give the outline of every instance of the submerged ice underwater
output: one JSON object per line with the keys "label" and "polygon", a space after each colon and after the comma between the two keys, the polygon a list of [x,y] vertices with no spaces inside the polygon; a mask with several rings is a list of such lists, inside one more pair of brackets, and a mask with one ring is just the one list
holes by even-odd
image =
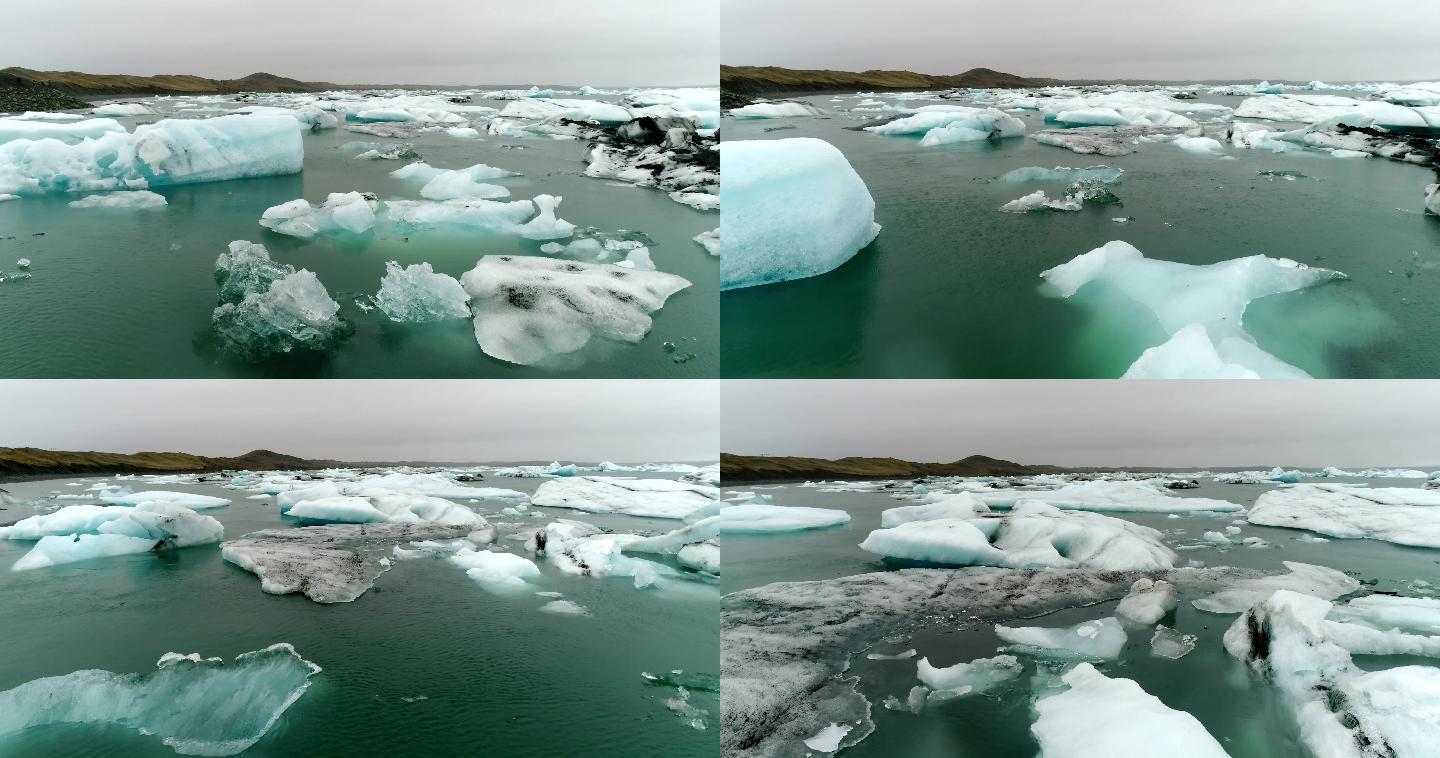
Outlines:
{"label": "submerged ice underwater", "polygon": [[718,506],[717,467],[680,464],[555,465],[377,469],[35,479],[6,483],[0,513],[0,606],[5,608],[0,676],[0,756],[320,755],[703,756],[716,754],[719,539],[705,524]]}
{"label": "submerged ice underwater", "polygon": [[154,96],[77,111],[0,114],[0,320],[14,326],[0,336],[0,374],[15,377],[364,377],[593,376],[709,377],[718,374],[717,274],[718,93],[714,88],[404,90]]}
{"label": "submerged ice underwater", "polygon": [[825,94],[732,106],[723,116],[722,329],[726,377],[1265,378],[1440,377],[1440,300],[1433,295],[1440,266],[1440,84],[1262,84],[1046,87]]}

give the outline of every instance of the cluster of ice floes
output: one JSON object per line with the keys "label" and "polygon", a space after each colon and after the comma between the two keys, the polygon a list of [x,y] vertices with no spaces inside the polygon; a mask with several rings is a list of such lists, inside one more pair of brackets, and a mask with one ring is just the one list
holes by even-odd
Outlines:
{"label": "cluster of ice floes", "polygon": [[104,557],[133,554],[219,542],[223,535],[223,526],[212,517],[197,513],[189,507],[166,500],[148,500],[132,505],[70,505],[48,514],[37,514],[0,529],[0,538],[16,540],[36,540],[34,547],[11,567],[15,572]]}
{"label": "cluster of ice floes", "polygon": [[1440,129],[1440,106],[1431,105],[1421,106],[1402,105],[1376,100],[1360,100],[1345,96],[1310,94],[1267,94],[1246,99],[1235,110],[1235,117],[1284,122],[1296,122],[1312,124],[1324,121],[1349,120],[1365,120],[1372,124],[1388,129],[1424,130]]}
{"label": "cluster of ice floes", "polygon": [[1306,484],[1294,487],[1269,491],[1262,494],[1247,514],[1247,519],[1251,524],[1302,529],[1334,537],[1375,539],[1403,545],[1440,548],[1440,490],[1417,488],[1365,488],[1318,484]]}
{"label": "cluster of ice floes", "polygon": [[1114,570],[1156,570],[1174,567],[1177,555],[1163,544],[1161,532],[1125,520],[1094,513],[1064,511],[1043,502],[1022,500],[1004,515],[978,512],[973,516],[930,518],[924,516],[871,532],[860,545],[862,549],[888,558],[952,565],[978,565],[1016,568],[1080,568]]}
{"label": "cluster of ice floes", "polygon": [[347,233],[353,235],[363,234],[373,229],[378,201],[373,195],[357,192],[331,193],[321,205],[313,206],[303,198],[290,201],[267,209],[259,221],[260,225],[278,233],[303,239],[312,239],[318,235]]}
{"label": "cluster of ice floes", "polygon": [[865,184],[838,149],[821,139],[802,138],[794,139],[726,142],[722,151],[725,179],[721,194],[725,207],[720,228],[725,241],[721,264],[721,289],[753,286],[820,275],[838,267],[875,239],[881,228],[874,220],[874,202]]}
{"label": "cluster of ice floes", "polygon": [[634,479],[621,477],[578,476],[547,480],[529,498],[533,506],[563,508],[594,513],[611,513],[654,518],[681,519],[717,505],[719,493],[715,487],[664,479]]}
{"label": "cluster of ice floes", "polygon": [[0,693],[0,738],[31,728],[50,725],[114,725],[157,737],[181,755],[224,756],[240,754],[261,739],[305,692],[320,667],[302,658],[289,644],[279,643],[261,650],[239,654],[229,665],[218,658],[203,658],[198,654],[167,653],[158,660],[156,671],[143,674],[119,674],[102,670],[86,670],[34,680]]}
{"label": "cluster of ice floes", "polygon": [[1356,664],[1354,655],[1400,655],[1440,657],[1440,601],[1370,594],[1343,604],[1292,592],[1279,591],[1249,608],[1225,633],[1225,648],[1235,657],[1243,660],[1281,694],[1298,724],[1301,741],[1315,755],[1362,758],[1382,755],[1397,758],[1419,758],[1432,755],[1440,733],[1440,666],[1403,665],[1375,670]]}
{"label": "cluster of ice floes", "polygon": [[313,272],[273,262],[263,245],[235,240],[217,260],[215,276],[219,289],[219,303],[212,315],[212,326],[225,349],[247,360],[257,360],[276,354],[302,350],[324,350],[348,335],[349,325],[339,314],[339,307]]}
{"label": "cluster of ice floes", "polygon": [[900,136],[922,135],[920,145],[925,147],[968,142],[979,142],[1024,136],[1026,127],[1022,120],[994,109],[979,109],[960,106],[926,106],[913,115],[900,117],[885,123],[864,127],[865,131],[883,135]]}
{"label": "cluster of ice floes", "polygon": [[1138,249],[1122,241],[1114,241],[1042,273],[1047,293],[1068,299],[1089,283],[1100,283],[1108,297],[1122,297],[1148,308],[1169,339],[1163,344],[1147,349],[1128,369],[1124,378],[1309,378],[1305,372],[1260,349],[1243,327],[1243,316],[1250,301],[1270,295],[1298,290],[1347,277],[1340,272],[1306,266],[1289,259],[1256,255],[1208,265],[1194,265],[1146,258]]}
{"label": "cluster of ice floes", "polygon": [[682,277],[634,266],[488,254],[459,280],[470,299],[477,342],[485,353],[505,361],[526,365],[583,348],[595,335],[620,341],[639,342],[652,328],[650,313],[659,310],[670,296],[691,285]]}
{"label": "cluster of ice floes", "polygon": [[[22,137],[27,128],[0,118],[0,140],[8,132],[14,137],[0,143],[0,192],[24,195],[105,190],[135,190],[171,185],[296,173],[302,170],[303,146],[293,118],[262,115],[233,115],[201,120],[167,119],[126,131],[114,121],[115,128],[91,126],[84,133],[79,125],[18,122],[44,128],[34,138]],[[42,133],[62,127],[73,128],[68,140]]]}
{"label": "cluster of ice floes", "polygon": [[[859,678],[845,675],[852,654],[897,635],[911,633],[921,621],[961,618],[999,621],[1036,616],[1063,608],[1121,598],[1142,578],[1167,582],[1187,593],[1211,593],[1239,580],[1256,578],[1259,573],[1238,569],[1180,569],[1144,575],[1135,572],[1062,570],[1037,571],[973,568],[962,571],[918,569],[873,573],[815,582],[778,583],[728,594],[722,600],[721,631],[722,719],[721,754],[727,756],[802,754],[801,744],[825,734],[830,753],[856,744],[874,732],[869,702],[857,689]],[[1110,652],[1115,640],[1127,634],[1112,620],[1086,622],[1070,629],[1039,630],[1005,626],[1027,652],[1066,659]],[[917,664],[917,674],[937,688],[937,699],[962,696],[999,684],[1017,672],[1018,658],[1000,656],[945,668]],[[918,711],[929,697],[928,686],[911,690],[912,703],[892,705]]]}
{"label": "cluster of ice floes", "polygon": [[1066,483],[1048,490],[1012,489],[979,492],[974,495],[991,508],[1004,508],[1016,506],[1025,501],[1038,501],[1066,510],[1117,512],[1183,513],[1190,512],[1231,512],[1243,510],[1242,506],[1232,502],[1207,498],[1175,496],[1162,478],[1138,480],[1097,480]]}

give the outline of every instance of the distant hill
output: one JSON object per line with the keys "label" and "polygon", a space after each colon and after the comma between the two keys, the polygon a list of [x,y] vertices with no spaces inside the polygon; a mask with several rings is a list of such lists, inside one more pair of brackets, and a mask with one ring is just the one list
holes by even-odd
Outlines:
{"label": "distant hill", "polygon": [[721,454],[722,481],[769,481],[831,479],[862,479],[866,478],[901,479],[925,476],[1023,476],[1059,472],[1063,469],[1051,466],[1031,466],[980,455],[973,455],[951,463],[920,463],[891,458],[849,457],[833,460],[819,458],[754,456]]}
{"label": "distant hill", "polygon": [[1045,78],[1025,77],[984,68],[975,68],[960,74],[948,75],[932,75],[903,70],[871,70],[859,72],[828,70],[806,70],[767,66],[731,66],[721,65],[721,90],[750,96],[785,93],[877,90],[915,90],[961,88],[1019,88],[1058,85],[1060,80]]}
{"label": "distant hill", "polygon": [[175,452],[146,452],[131,454],[91,452],[54,451],[35,448],[0,448],[0,476],[14,477],[53,474],[173,473],[215,471],[226,469],[270,470],[304,470],[348,466],[343,461],[311,460],[266,450],[255,450],[236,457],[211,457]]}
{"label": "distant hill", "polygon": [[119,74],[94,74],[70,71],[39,71],[18,67],[0,69],[0,88],[46,88],[77,95],[101,96],[108,95],[195,94],[223,94],[243,92],[310,92],[334,89],[336,85],[324,82],[307,82],[263,72],[259,72],[237,79],[213,79],[191,75],[136,76]]}

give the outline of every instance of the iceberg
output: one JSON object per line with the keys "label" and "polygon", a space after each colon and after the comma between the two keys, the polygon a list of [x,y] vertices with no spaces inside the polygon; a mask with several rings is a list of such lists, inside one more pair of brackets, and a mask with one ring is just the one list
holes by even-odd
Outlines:
{"label": "iceberg", "polygon": [[725,142],[721,150],[722,166],[721,201],[724,208],[720,227],[727,244],[721,256],[721,288],[727,290],[825,274],[841,265],[874,240],[881,229],[874,221],[874,202],[866,186],[839,150],[821,139],[799,138],[795,139]]}
{"label": "iceberg", "polygon": [[1061,628],[1035,627],[1008,627],[1000,624],[995,627],[996,636],[1017,650],[1043,657],[1065,660],[1080,659],[1097,659],[1106,660],[1118,658],[1127,640],[1127,635],[1119,621],[1112,617],[1108,617]]}
{"label": "iceberg", "polygon": [[[304,349],[321,351],[348,335],[348,324],[338,315],[339,306],[312,272],[274,265],[263,247],[243,242],[239,245],[232,241],[230,251],[217,259],[216,277],[220,285],[221,303],[212,314],[212,326],[226,348],[245,360],[259,360],[271,355]],[[244,286],[243,297],[234,299]]]}
{"label": "iceberg", "polygon": [[88,196],[79,200],[71,201],[67,205],[73,208],[149,209],[167,206],[167,201],[165,197],[156,193],[145,190],[134,190],[132,191],[118,191]]}
{"label": "iceberg", "polygon": [[512,363],[530,365],[556,354],[572,353],[584,347],[594,335],[630,342],[640,342],[652,327],[651,313],[660,309],[671,295],[690,286],[690,281],[670,274],[606,264],[489,254],[459,280],[472,302],[476,340],[486,354]]}
{"label": "iceberg", "polygon": [[1049,119],[1067,126],[1156,126],[1190,128],[1198,126],[1196,122],[1184,116],[1167,110],[1123,107],[1119,108],[1089,107],[1059,112]]}
{"label": "iceberg", "polygon": [[[1101,282],[1133,301],[1149,308],[1171,340],[1157,353],[1142,357],[1132,368],[1137,374],[1159,379],[1161,369],[1183,375],[1196,366],[1215,363],[1212,353],[1226,364],[1237,365],[1261,378],[1296,378],[1306,374],[1261,350],[1243,328],[1243,315],[1250,301],[1269,295],[1294,291],[1347,277],[1340,272],[1306,266],[1291,260],[1256,255],[1207,265],[1194,265],[1149,259],[1127,242],[1114,241],[1042,273],[1047,293],[1068,299],[1087,283]],[[1174,337],[1191,325],[1203,326],[1204,334],[1193,329],[1176,342]],[[1194,358],[1193,346],[1204,339],[1210,346]]]}
{"label": "iceberg", "polygon": [[303,143],[291,117],[258,115],[231,115],[199,120],[169,119],[137,127],[133,133],[111,132],[70,145],[55,139],[15,139],[0,145],[0,192],[24,195],[52,193],[156,188],[162,186],[297,173],[303,168]]}
{"label": "iceberg", "polygon": [[575,225],[556,217],[555,211],[562,198],[557,196],[539,195],[532,199],[538,213],[534,218],[520,227],[519,232],[523,238],[539,241],[568,238],[574,234]]}
{"label": "iceberg", "polygon": [[1440,184],[1432,184],[1425,187],[1425,208],[1427,213],[1440,216]]}
{"label": "iceberg", "polygon": [[280,643],[261,650],[240,654],[228,665],[220,659],[168,653],[161,657],[154,672],[143,674],[119,674],[102,670],[86,670],[34,680],[0,693],[0,737],[28,729],[59,724],[113,724],[158,737],[181,755],[224,756],[239,754],[260,740],[304,693],[320,667],[302,658],[291,645]]}
{"label": "iceberg", "polygon": [[1159,531],[1123,520],[1095,513],[1064,511],[1044,503],[1021,501],[1006,515],[904,522],[894,527],[875,530],[858,546],[863,550],[889,558],[952,565],[978,565],[1017,568],[1078,568],[1119,570],[1154,570],[1172,568],[1178,556],[1162,543]]}
{"label": "iceberg", "polygon": [[1174,585],[1164,581],[1143,578],[1136,581],[1129,592],[1122,598],[1115,611],[1117,617],[1136,624],[1146,626],[1155,624],[1178,606],[1178,593]]}
{"label": "iceberg", "polygon": [[729,113],[733,118],[742,119],[763,119],[801,117],[820,115],[819,109],[805,103],[789,101],[777,102],[755,103],[738,108],[731,109]]}
{"label": "iceberg", "polygon": [[1073,183],[1083,181],[1094,180],[1109,184],[1118,182],[1124,174],[1124,169],[1102,165],[1097,165],[1084,168],[1056,167],[1050,169],[1032,166],[1014,169],[998,177],[999,182],[1036,182],[1040,181]]}
{"label": "iceberg", "polygon": [[456,279],[444,274],[435,273],[429,263],[413,264],[402,269],[397,262],[391,261],[386,263],[386,272],[379,291],[374,298],[376,304],[392,321],[420,323],[470,317],[469,297]]}
{"label": "iceberg", "polygon": [[1302,94],[1268,94],[1245,99],[1236,109],[1235,116],[1239,118],[1254,118],[1263,120],[1314,124],[1318,122],[1340,120],[1365,125],[1373,124],[1388,129],[1440,129],[1440,106],[1408,106],[1372,100],[1359,100],[1345,96]]}
{"label": "iceberg", "polygon": [[390,219],[401,233],[424,230],[486,231],[516,235],[526,221],[535,215],[536,207],[529,199],[505,202],[481,199],[459,199],[446,201],[418,201],[388,200],[384,203]]}
{"label": "iceberg", "polygon": [[381,524],[340,524],[257,531],[222,544],[222,557],[227,561],[260,577],[262,591],[269,594],[301,593],[318,603],[351,602],[365,593],[388,567],[383,555],[397,544],[430,540],[452,540],[466,537],[472,531],[468,525],[452,526],[430,523],[385,523]]}
{"label": "iceberg", "polygon": [[1193,651],[1198,640],[1196,635],[1183,634],[1162,624],[1157,624],[1151,639],[1151,655],[1155,657],[1178,660]]}
{"label": "iceberg", "polygon": [[973,495],[990,508],[1008,508],[1024,501],[1038,501],[1066,510],[1109,512],[1142,512],[1165,513],[1208,512],[1235,512],[1244,510],[1239,504],[1215,499],[1177,496],[1158,479],[1139,481],[1114,481],[1100,480],[1068,483],[1054,490],[1005,490],[977,492]]}
{"label": "iceberg", "polygon": [[[721,255],[720,229],[716,229],[701,233],[692,239],[699,244],[711,255],[717,257]],[[1435,212],[1440,214],[1440,209]],[[1440,199],[1435,202],[1440,203]],[[1440,208],[1439,204],[1436,208]]]}
{"label": "iceberg", "polygon": [[765,533],[798,531],[829,527],[848,523],[851,517],[846,511],[820,508],[769,505],[765,504],[747,504],[723,507],[719,516],[720,532],[725,533]]}
{"label": "iceberg", "polygon": [[712,487],[662,479],[634,479],[594,476],[579,476],[546,480],[530,498],[531,506],[564,508],[595,513],[612,513],[653,518],[682,519],[701,509],[712,505],[718,500],[718,490]]}
{"label": "iceberg", "polygon": [[1196,137],[1176,137],[1172,143],[1186,152],[1209,154],[1223,153],[1223,145],[1218,141],[1212,138],[1200,136]]}
{"label": "iceberg", "polygon": [[998,685],[1018,677],[1023,671],[1023,667],[1014,656],[1002,655],[941,668],[934,667],[926,657],[917,662],[917,676],[932,692],[930,697],[953,697],[984,693]]}
{"label": "iceberg", "polygon": [[1259,525],[1303,529],[1332,537],[1375,539],[1407,546],[1440,548],[1440,490],[1413,488],[1375,488],[1317,484],[1305,484],[1289,488],[1267,491],[1259,497],[1246,517],[1250,523]]}
{"label": "iceberg", "polygon": [[469,549],[460,551],[449,557],[450,562],[465,570],[468,577],[490,590],[504,592],[527,589],[530,581],[542,575],[535,563],[521,556],[508,553]]}
{"label": "iceberg", "polygon": [[934,111],[925,111],[893,120],[884,124],[864,127],[865,131],[883,135],[904,136],[924,133],[919,146],[926,147],[957,143],[995,140],[1024,136],[1026,127],[1022,120],[994,109],[975,109],[958,107],[954,110]]}
{"label": "iceberg", "polygon": [[342,234],[361,235],[372,230],[375,223],[375,209],[378,203],[372,194],[356,192],[330,193],[322,205],[315,207],[302,198],[266,209],[259,222],[261,226],[281,234],[308,240],[322,234]]}
{"label": "iceberg", "polygon": [[958,493],[936,501],[913,506],[906,506],[888,509],[881,513],[881,526],[889,529],[913,521],[930,521],[944,519],[973,519],[989,512],[989,507],[970,493]]}
{"label": "iceberg", "polygon": [[87,139],[97,139],[111,133],[126,134],[125,128],[116,121],[108,118],[59,123],[11,117],[13,118],[0,118],[0,145],[16,140],[54,140],[71,145],[77,144]]}
{"label": "iceberg", "polygon": [[180,506],[194,510],[199,510],[222,507],[230,504],[230,500],[218,497],[184,492],[154,490],[131,493],[109,495],[103,494],[99,496],[101,500],[110,504],[128,506],[139,506],[156,503],[164,503]]}
{"label": "iceberg", "polygon": [[1360,589],[1360,583],[1342,572],[1322,566],[1286,561],[1284,565],[1290,573],[1243,580],[1215,594],[1193,601],[1192,605],[1199,610],[1220,614],[1240,613],[1265,600],[1277,592],[1282,590],[1332,600]]}
{"label": "iceberg", "polygon": [[1060,677],[1068,688],[1055,694],[1042,694],[1035,704],[1037,717],[1031,729],[1044,758],[1085,758],[1098,755],[1165,756],[1172,758],[1228,758],[1229,754],[1195,717],[1185,712],[1172,709],[1145,691],[1134,680],[1107,677],[1089,663],[1081,663]]}
{"label": "iceberg", "polygon": [[155,113],[151,108],[141,103],[111,103],[91,109],[93,114],[99,116],[136,116],[149,115]]}

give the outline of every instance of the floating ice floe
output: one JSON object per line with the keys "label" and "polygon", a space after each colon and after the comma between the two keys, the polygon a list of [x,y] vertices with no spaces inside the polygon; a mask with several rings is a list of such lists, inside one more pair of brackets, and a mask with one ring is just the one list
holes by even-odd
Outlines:
{"label": "floating ice floe", "polygon": [[218,658],[202,658],[197,654],[167,653],[159,659],[156,671],[145,674],[119,674],[102,670],[88,670],[34,680],[0,693],[0,736],[7,736],[35,727],[63,724],[116,725],[158,738],[181,755],[222,756],[240,754],[261,739],[310,685],[310,678],[321,671],[320,667],[302,658],[289,644],[280,643],[257,651],[239,654],[229,665]]}
{"label": "floating ice floe", "polygon": [[1132,153],[1140,142],[1147,139],[1172,139],[1186,134],[1187,130],[1177,127],[1149,126],[1091,126],[1039,131],[1032,136],[1037,143],[1068,149],[1078,154],[1096,154],[1111,157],[1123,156]]}
{"label": "floating ice floe", "polygon": [[1228,758],[1229,754],[1195,717],[1185,712],[1172,709],[1145,691],[1134,680],[1107,677],[1089,663],[1081,663],[1060,677],[1068,689],[1054,694],[1041,694],[1035,705],[1037,718],[1031,728],[1044,758],[1086,758],[1099,755],[1128,755],[1169,756],[1175,758]]}
{"label": "floating ice floe", "polygon": [[1061,509],[1106,512],[1144,512],[1167,513],[1206,512],[1232,512],[1244,510],[1239,504],[1217,499],[1177,496],[1158,479],[1137,481],[1119,481],[1100,480],[1068,483],[1053,490],[1015,489],[977,492],[973,495],[991,508],[1007,508],[1024,501],[1039,501]]}
{"label": "floating ice floe", "polygon": [[1223,637],[1227,652],[1246,663],[1278,691],[1299,724],[1299,735],[1306,748],[1316,755],[1357,758],[1380,754],[1397,758],[1425,758],[1433,754],[1440,727],[1440,667],[1411,665],[1369,671],[1355,664],[1352,655],[1440,655],[1440,603],[1406,598],[1372,596],[1341,605],[1298,593],[1281,590],[1251,608],[1232,625]]}
{"label": "floating ice floe", "polygon": [[645,539],[637,535],[604,533],[594,526],[585,522],[562,520],[548,524],[542,529],[536,531],[529,546],[537,553],[543,553],[547,561],[566,574],[596,577],[627,577],[633,579],[633,586],[638,589],[660,588],[664,586],[663,578],[678,576],[678,572],[666,565],[641,558],[624,555],[628,546]]}
{"label": "floating ice floe", "polygon": [[363,595],[389,566],[383,554],[397,544],[429,540],[449,540],[463,538],[471,532],[470,526],[448,526],[430,523],[386,523],[382,524],[341,524],[257,531],[222,544],[223,559],[259,576],[262,591],[271,594],[302,593],[311,600],[322,603],[350,602]]}
{"label": "floating ice floe", "polygon": [[140,116],[153,114],[154,110],[142,103],[110,103],[92,109],[92,114],[99,116],[121,116]]}
{"label": "floating ice floe", "polygon": [[1124,169],[1103,165],[1097,165],[1084,168],[1061,167],[1047,168],[1031,166],[1014,169],[998,177],[999,182],[1061,182],[1074,183],[1089,180],[1096,180],[1108,184],[1118,182],[1124,174]]}
{"label": "floating ice floe", "polygon": [[1024,136],[1026,127],[1022,120],[994,109],[978,109],[956,106],[942,111],[926,111],[893,120],[888,123],[864,127],[866,131],[881,135],[904,136],[923,134],[919,145],[925,147],[968,142],[977,142]]}
{"label": "floating ice floe", "polygon": [[1158,623],[1150,640],[1152,656],[1174,660],[1178,660],[1193,651],[1198,641],[1198,636],[1184,634]]}
{"label": "floating ice floe", "polygon": [[193,493],[158,490],[149,490],[133,493],[101,494],[99,499],[110,504],[126,506],[139,506],[148,504],[161,503],[185,507],[194,510],[200,510],[223,507],[230,504],[230,500],[218,497]]}
{"label": "floating ice floe", "polygon": [[375,303],[392,321],[420,323],[470,317],[469,297],[456,279],[444,274],[435,273],[429,263],[413,264],[402,269],[396,261],[386,263],[386,272],[379,291],[374,298]]}
{"label": "floating ice floe", "polygon": [[131,191],[120,191],[91,195],[81,199],[69,202],[68,206],[74,208],[144,209],[150,209],[163,207],[167,205],[166,197],[146,190],[133,190]]}
{"label": "floating ice floe", "polygon": [[1430,214],[1440,216],[1440,184],[1427,185],[1424,192],[1425,196],[1425,210]]}
{"label": "floating ice floe", "polygon": [[498,551],[464,549],[449,557],[450,562],[465,570],[468,577],[491,591],[510,592],[529,588],[531,580],[537,579],[542,575],[534,562],[521,556]]}
{"label": "floating ice floe", "polygon": [[1360,583],[1342,572],[1322,566],[1286,561],[1284,565],[1289,573],[1242,580],[1216,594],[1193,601],[1192,605],[1202,611],[1220,614],[1240,613],[1282,590],[1314,596],[1326,600],[1332,600],[1360,589]]}
{"label": "floating ice floe", "polygon": [[1233,114],[1238,118],[1253,118],[1272,121],[1312,123],[1338,119],[1364,119],[1378,126],[1389,129],[1440,129],[1440,106],[1407,106],[1371,100],[1359,100],[1345,96],[1302,94],[1282,94],[1278,95],[1264,95],[1244,100]]}
{"label": "floating ice floe", "polygon": [[78,505],[67,506],[53,513],[28,517],[8,527],[0,527],[0,538],[37,541],[33,548],[12,566],[13,571],[30,570],[98,558],[150,552],[220,542],[224,528],[216,519],[197,513],[186,507],[162,501],[142,502],[134,507]]}
{"label": "floating ice floe", "polygon": [[153,188],[162,186],[298,173],[303,166],[303,143],[292,118],[258,115],[233,115],[201,120],[168,119],[136,127],[135,132],[113,131],[71,145],[48,139],[16,139],[0,144],[0,192],[24,195],[51,193]]}
{"label": "floating ice floe", "polygon": [[1440,549],[1440,490],[1416,488],[1371,488],[1316,484],[1307,484],[1284,489],[1271,490],[1262,494],[1248,513],[1247,519],[1251,524],[1302,529],[1334,537],[1376,539],[1397,544]]}
{"label": "floating ice floe", "polygon": [[759,504],[725,506],[720,513],[720,531],[726,533],[761,533],[802,531],[846,524],[850,521],[850,515],[843,510]]}
{"label": "floating ice floe", "polygon": [[1131,522],[1094,513],[1063,511],[1045,503],[1021,501],[1006,515],[904,522],[894,527],[875,530],[859,545],[863,550],[890,558],[953,565],[979,565],[1016,568],[1081,568],[1121,570],[1148,570],[1172,568],[1178,556],[1162,543],[1160,532]]}
{"label": "floating ice floe", "polygon": [[1087,202],[1105,205],[1119,203],[1119,199],[1101,180],[1091,179],[1077,182],[1067,187],[1062,197],[1055,199],[1050,199],[1044,190],[1039,190],[1007,203],[1000,208],[1001,212],[1024,213],[1039,210],[1070,212],[1080,211]]}
{"label": "floating ice floe", "polygon": [[552,355],[576,352],[596,335],[628,342],[640,342],[652,327],[651,313],[660,309],[671,295],[690,286],[689,280],[666,273],[619,266],[539,258],[489,255],[482,258],[475,268],[463,275],[460,281],[472,304],[477,342],[486,354],[513,363],[530,366]]}
{"label": "floating ice floe", "polygon": [[88,139],[97,139],[109,133],[126,134],[125,128],[115,120],[106,118],[58,123],[12,117],[0,119],[0,145],[16,140],[57,140],[63,143],[73,145]]}
{"label": "floating ice floe", "polygon": [[943,699],[983,693],[1022,674],[1024,668],[1014,656],[1002,655],[989,658],[979,659],[942,668],[934,667],[926,657],[917,662],[917,678],[931,690],[930,699]]}
{"label": "floating ice floe", "polygon": [[635,553],[673,554],[681,565],[693,570],[719,576],[721,564],[721,555],[718,538],[722,530],[721,518],[717,515],[711,515],[712,505],[691,512],[686,518],[687,525],[663,534],[629,541],[620,546],[623,553]]}
{"label": "floating ice floe", "polygon": [[236,240],[216,261],[216,279],[219,286],[221,303],[212,314],[212,326],[226,349],[247,360],[257,360],[275,354],[302,349],[321,350],[348,335],[348,324],[338,315],[339,306],[311,271],[273,263],[264,246]]}
{"label": "floating ice floe", "polygon": [[259,225],[281,234],[308,240],[322,234],[335,234],[344,233],[360,235],[372,230],[375,224],[375,212],[378,202],[372,194],[358,192],[330,193],[323,204],[317,207],[302,198],[268,208],[262,215]]}
{"label": "floating ice floe", "polygon": [[720,228],[701,233],[692,239],[702,246],[710,255],[718,257],[721,253],[721,245]]}
{"label": "floating ice floe", "polygon": [[876,238],[881,228],[874,221],[874,202],[866,186],[839,150],[821,139],[801,138],[793,139],[725,142],[722,151],[722,233],[725,243],[721,256],[721,288],[727,290],[825,274],[841,265]]}
{"label": "floating ice floe", "polygon": [[1113,616],[1061,628],[1037,627],[1011,627],[1000,625],[995,626],[995,634],[1015,650],[1043,657],[1065,660],[1078,659],[1097,659],[1106,660],[1118,658],[1127,640],[1127,634],[1119,622]]}
{"label": "floating ice floe", "polygon": [[[1160,123],[1179,114],[1185,114],[1217,118],[1228,118],[1232,112],[1229,107],[1190,99],[1177,99],[1161,91],[1123,91],[1119,91],[1043,99],[1036,104],[1046,119],[1064,122],[1061,114],[1090,113],[1103,117],[1108,112],[1129,115],[1128,120],[1132,123],[1147,121],[1149,125],[1166,125]],[[1094,125],[1117,125],[1094,121]],[[1184,118],[1190,127],[1194,122]],[[1072,123],[1087,123],[1082,120]]]}
{"label": "floating ice floe", "polygon": [[1259,298],[1347,278],[1341,272],[1305,266],[1292,260],[1258,255],[1207,265],[1196,265],[1149,259],[1127,242],[1114,241],[1040,274],[1047,284],[1046,292],[1068,299],[1088,283],[1100,282],[1127,298],[1150,309],[1170,339],[1165,344],[1147,349],[1127,371],[1126,378],[1308,378],[1308,374],[1261,350],[1243,327],[1243,316],[1249,303]]}
{"label": "floating ice floe", "polygon": [[881,513],[881,526],[889,529],[913,521],[930,521],[942,519],[974,519],[990,511],[989,507],[969,492],[943,496],[940,500],[917,505],[887,509]]}
{"label": "floating ice floe", "polygon": [[1167,110],[1127,107],[1115,108],[1091,107],[1057,112],[1047,119],[1069,126],[1156,126],[1190,128],[1198,126],[1196,122],[1182,115]]}
{"label": "floating ice floe", "polygon": [[729,113],[733,118],[742,119],[765,119],[815,116],[820,114],[820,110],[806,103],[791,101],[755,103],[738,108],[731,109]]}
{"label": "floating ice floe", "polygon": [[1143,578],[1136,581],[1129,592],[1122,598],[1115,611],[1117,617],[1141,625],[1147,626],[1155,624],[1178,606],[1178,593],[1174,585],[1162,580],[1157,581],[1147,578]]}
{"label": "floating ice floe", "polygon": [[538,507],[557,507],[596,513],[614,513],[655,518],[682,519],[698,510],[713,505],[718,498],[718,490],[711,487],[664,479],[634,479],[593,476],[582,476],[548,480],[540,485],[530,499],[532,505]]}
{"label": "floating ice floe", "polygon": [[392,176],[424,182],[420,191],[421,197],[431,200],[476,199],[496,199],[509,197],[510,191],[504,187],[482,181],[520,175],[515,172],[483,164],[477,164],[464,169],[448,170],[434,168],[423,162],[416,162],[392,172]]}

